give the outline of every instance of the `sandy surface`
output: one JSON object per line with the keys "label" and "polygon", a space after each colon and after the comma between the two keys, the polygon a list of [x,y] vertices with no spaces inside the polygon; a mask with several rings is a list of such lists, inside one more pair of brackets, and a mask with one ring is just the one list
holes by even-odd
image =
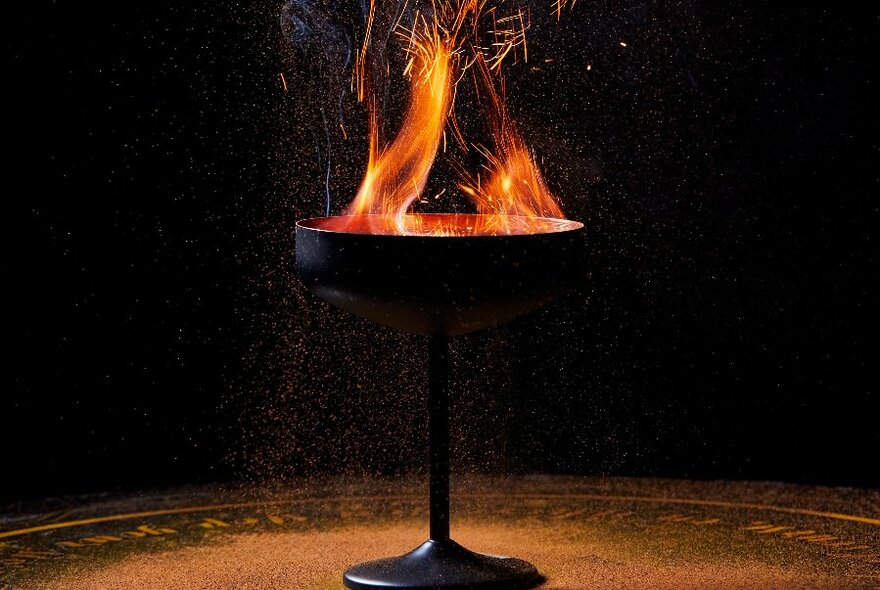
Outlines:
{"label": "sandy surface", "polygon": [[[62,580],[41,586],[41,590],[234,590],[341,589],[341,572],[349,565],[365,560],[405,552],[423,540],[412,527],[393,526],[376,529],[356,529],[315,533],[269,533],[237,535],[206,546],[186,548],[171,552],[132,556],[107,566],[75,566]],[[694,556],[676,554],[665,560],[656,555],[624,556],[616,545],[598,540],[566,539],[565,531],[548,527],[513,528],[482,524],[458,527],[456,538],[471,549],[491,553],[501,548],[538,566],[548,580],[541,588],[545,590],[674,590],[732,590],[739,589],[790,590],[830,588],[875,588],[875,583],[837,580],[827,575],[806,573],[796,564],[777,566],[746,561],[738,563],[714,563],[704,556],[694,563]]]}

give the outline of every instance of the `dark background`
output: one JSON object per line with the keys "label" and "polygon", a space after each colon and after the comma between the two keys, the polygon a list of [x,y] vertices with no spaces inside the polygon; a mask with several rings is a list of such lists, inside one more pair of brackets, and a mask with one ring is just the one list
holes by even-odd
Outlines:
{"label": "dark background", "polygon": [[[290,15],[311,18],[297,36],[280,26],[281,4],[119,3],[101,8],[62,1],[20,3],[4,21],[8,66],[4,74],[4,287],[8,328],[0,405],[0,499],[330,472],[399,473],[421,468],[425,348],[419,338],[394,334],[326,307],[302,291],[292,270],[292,222],[323,213],[329,145],[331,208],[340,212],[356,188],[366,158],[364,109],[345,92],[344,45],[363,27],[357,9],[321,3],[291,5]],[[458,469],[769,480],[880,487],[876,359],[868,350],[876,335],[877,122],[871,58],[879,15],[847,8],[778,8],[696,2],[580,2],[557,23],[541,2],[534,6],[529,61],[508,70],[510,105],[569,216],[587,224],[589,288],[501,329],[460,339],[453,350]],[[432,178],[432,189],[449,181],[442,164]],[[285,72],[290,91],[282,91],[278,73]]]}

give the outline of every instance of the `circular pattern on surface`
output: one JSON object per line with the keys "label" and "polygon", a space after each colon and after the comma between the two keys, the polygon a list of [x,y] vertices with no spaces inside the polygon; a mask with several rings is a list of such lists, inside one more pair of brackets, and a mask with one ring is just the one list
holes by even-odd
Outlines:
{"label": "circular pattern on surface", "polygon": [[[455,483],[453,501],[453,537],[471,550],[518,557],[534,563],[548,580],[542,587],[548,590],[605,589],[880,588],[880,492],[750,483],[532,477],[514,480],[476,478]],[[55,501],[30,510],[9,511],[0,520],[0,589],[63,590],[153,588],[158,590],[340,588],[343,569],[357,562],[404,553],[424,540],[427,525],[426,504],[419,483],[391,481],[324,481],[269,488],[197,488],[126,498],[98,498]]]}

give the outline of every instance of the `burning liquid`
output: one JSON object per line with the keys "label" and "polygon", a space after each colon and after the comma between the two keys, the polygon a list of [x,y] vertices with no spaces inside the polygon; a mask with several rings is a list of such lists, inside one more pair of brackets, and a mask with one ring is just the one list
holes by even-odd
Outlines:
{"label": "burning liquid", "polygon": [[[404,74],[409,78],[410,100],[399,131],[390,143],[382,144],[380,137],[380,114],[374,99],[370,99],[370,145],[367,169],[356,197],[342,218],[348,225],[344,232],[407,235],[492,235],[555,232],[564,216],[555,196],[549,190],[531,153],[506,110],[500,75],[501,60],[520,44],[525,58],[525,25],[521,11],[518,16],[521,29],[519,34],[506,29],[500,35],[497,16],[492,12],[496,42],[492,55],[486,56],[477,37],[486,1],[466,0],[461,3],[445,2],[436,4],[431,20],[419,15],[412,30],[400,29],[396,32],[405,42],[409,58]],[[417,215],[411,208],[420,199],[441,144],[445,147],[447,126],[463,151],[474,149],[485,158],[483,174],[472,175],[463,170],[459,189],[470,198],[478,215]],[[454,118],[453,107],[456,85],[468,68],[472,68],[492,137],[493,148],[466,143]],[[363,68],[369,37],[368,32],[358,67]],[[359,96],[364,94],[363,69],[357,83]],[[465,43],[463,31],[472,36],[471,43]]]}
{"label": "burning liquid", "polygon": [[321,218],[315,228],[323,231],[364,234],[411,235],[445,237],[485,236],[500,235],[521,235],[558,232],[573,230],[583,226],[578,222],[556,218],[552,218],[517,216],[449,213],[451,214],[406,214],[400,217],[394,217],[386,215],[352,215]]}

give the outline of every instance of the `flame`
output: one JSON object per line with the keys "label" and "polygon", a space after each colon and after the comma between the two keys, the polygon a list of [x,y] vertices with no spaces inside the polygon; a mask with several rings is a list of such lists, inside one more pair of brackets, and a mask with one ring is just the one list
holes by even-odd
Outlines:
{"label": "flame", "polygon": [[535,161],[532,153],[526,145],[515,123],[508,114],[505,104],[503,78],[500,93],[496,88],[490,73],[490,65],[480,55],[475,62],[484,88],[484,107],[491,122],[495,152],[481,145],[475,147],[486,159],[485,169],[489,174],[488,179],[475,178],[463,172],[465,179],[458,187],[471,197],[479,213],[490,216],[496,225],[521,223],[521,219],[536,218],[550,218],[563,219],[564,215],[555,197],[549,189]]}
{"label": "flame", "polygon": [[[345,212],[353,231],[377,233],[432,235],[487,235],[552,231],[564,217],[555,197],[548,188],[532,154],[506,109],[504,81],[500,71],[501,62],[510,54],[528,59],[525,31],[529,27],[521,9],[512,16],[498,18],[494,7],[485,13],[492,18],[490,30],[494,41],[485,49],[478,42],[481,11],[488,0],[460,0],[434,3],[431,19],[418,14],[411,30],[397,26],[397,34],[405,43],[409,59],[403,73],[409,79],[410,97],[399,131],[390,143],[383,145],[380,138],[380,115],[375,98],[369,99],[370,137],[367,168],[356,197]],[[478,215],[415,215],[410,209],[421,197],[442,141],[446,152],[446,128],[449,124],[455,139],[465,152],[469,149],[455,119],[452,108],[457,84],[470,67],[476,72],[474,76],[492,136],[492,150],[481,144],[472,146],[484,157],[485,180],[479,173],[476,177],[457,165],[462,179],[458,187],[474,204]],[[363,47],[358,57],[355,74],[358,97],[362,100],[366,91],[365,69],[374,2],[371,11]],[[459,59],[464,52],[463,34],[465,23],[472,23],[471,59]]]}
{"label": "flame", "polygon": [[378,113],[374,102],[371,106],[369,159],[366,173],[357,194],[347,212],[352,215],[379,215],[394,218],[398,233],[407,233],[403,218],[411,205],[422,193],[443,136],[450,108],[452,92],[452,50],[438,27],[430,27],[423,22],[424,29],[411,31],[409,51],[411,56],[406,69],[411,81],[411,94],[408,108],[399,133],[389,145],[380,150]]}

